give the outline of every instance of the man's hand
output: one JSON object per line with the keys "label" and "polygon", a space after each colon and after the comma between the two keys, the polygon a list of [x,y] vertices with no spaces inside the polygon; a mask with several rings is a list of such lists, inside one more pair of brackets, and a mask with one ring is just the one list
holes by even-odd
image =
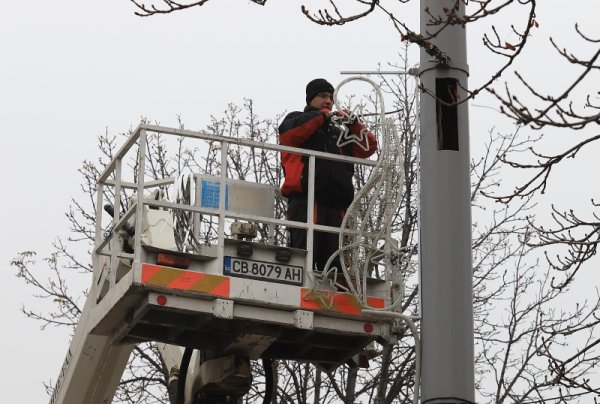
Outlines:
{"label": "man's hand", "polygon": [[336,113],[326,108],[322,108],[320,111],[325,115],[326,120],[330,119]]}
{"label": "man's hand", "polygon": [[344,109],[340,111],[330,111],[323,109],[322,111],[326,114],[326,118],[328,119],[335,116],[334,120],[339,123],[342,123],[346,125],[351,125],[355,124],[359,122],[358,116],[352,113],[348,109]]}
{"label": "man's hand", "polygon": [[320,111],[324,113],[327,119],[329,119],[333,117],[343,118],[348,115],[346,110],[340,111],[332,111],[328,109],[324,108]]}

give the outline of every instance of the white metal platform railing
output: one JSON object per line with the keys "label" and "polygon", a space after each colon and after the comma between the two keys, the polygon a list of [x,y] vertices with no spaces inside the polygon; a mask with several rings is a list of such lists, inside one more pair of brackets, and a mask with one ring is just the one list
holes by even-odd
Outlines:
{"label": "white metal platform railing", "polygon": [[[397,209],[402,187],[393,181],[404,176],[392,170],[403,166],[397,134],[382,112],[379,118],[384,135],[379,157],[376,161],[194,131],[143,124],[137,127],[99,176],[97,188],[95,242],[93,253],[93,282],[84,312],[71,346],[62,379],[74,381],[83,366],[90,369],[80,391],[62,389],[57,396],[57,403],[81,402],[102,403],[111,398],[128,353],[137,342],[152,341],[226,354],[241,353],[253,359],[262,358],[309,362],[330,370],[345,363],[372,342],[397,343],[401,321],[408,323],[417,340],[416,330],[409,317],[400,314],[403,287],[398,288],[400,265],[392,263],[392,253],[404,253],[393,243],[390,221],[370,227],[356,213],[386,212],[380,216],[388,219]],[[275,154],[285,152],[308,157],[307,222],[287,221],[282,210],[270,212],[272,204],[266,202],[265,209],[254,209],[243,201],[237,209],[227,198],[229,186],[240,185],[240,178],[228,176],[229,150],[235,148],[262,149]],[[210,172],[192,173],[196,181],[207,179],[218,189],[218,198],[209,205],[181,199],[165,200],[148,192],[177,185],[179,179],[150,177],[146,172],[146,163],[152,159],[150,140],[159,134],[217,146],[216,170]],[[356,195],[341,228],[314,224],[315,176],[316,159],[325,159],[365,166],[370,172],[369,180]],[[170,214],[184,212],[194,219],[204,214],[217,229],[207,249],[187,250],[174,242],[168,247],[158,246],[145,239],[151,209],[154,217],[170,218]],[[365,248],[365,243],[375,240],[362,263],[352,257],[349,266],[360,275],[350,280],[345,262],[342,267],[347,289],[331,283],[326,270],[318,276],[312,272],[314,231],[338,233],[342,252],[352,248]],[[290,253],[290,265],[300,269],[305,276],[299,283],[250,278],[227,272],[224,261],[243,257],[238,248],[244,242],[255,248],[253,257],[263,262],[279,260],[273,253],[281,249]],[[281,238],[267,237],[260,242],[241,241],[227,236],[225,225],[238,220],[258,223],[268,229],[298,228],[307,230],[307,250],[287,248]],[[170,252],[191,258],[191,267],[157,263],[159,253]],[[255,180],[241,185],[265,191],[277,198],[277,184]],[[364,281],[366,264],[374,264],[383,279]],[[222,283],[210,290],[187,286],[199,279]],[[105,202],[112,207],[112,220],[103,220]],[[367,209],[350,212],[359,200],[367,202]],[[353,289],[352,281],[363,277],[363,285]],[[157,233],[172,233],[173,228],[164,227]],[[110,380],[98,376],[112,374]],[[379,200],[371,204],[372,194]],[[351,227],[359,221],[360,229]]]}
{"label": "white metal platform railing", "polygon": [[[137,128],[115,155],[98,180],[96,207],[96,235],[94,253],[94,261],[100,256],[110,256],[110,270],[106,273],[98,273],[100,266],[94,265],[94,284],[99,285],[104,278],[109,280],[109,289],[114,287],[117,282],[117,268],[120,258],[132,260],[132,269],[136,268],[135,262],[140,263],[141,243],[140,237],[134,237],[133,253],[124,253],[115,241],[115,234],[133,219],[135,223],[135,234],[142,234],[142,213],[144,207],[151,207],[185,211],[216,216],[219,224],[217,247],[218,259],[222,261],[226,219],[254,221],[272,226],[283,226],[307,229],[307,245],[312,245],[315,231],[339,233],[339,228],[314,224],[313,209],[308,209],[306,223],[274,217],[262,216],[227,210],[225,204],[225,188],[229,182],[237,180],[227,178],[227,153],[230,145],[281,152],[285,151],[309,157],[308,202],[307,206],[314,206],[314,182],[315,158],[321,158],[367,166],[376,166],[375,161],[279,145],[215,135],[202,131],[194,131],[142,124]],[[174,178],[146,180],[143,168],[147,159],[148,132],[220,143],[220,185],[218,207],[213,208],[149,199],[144,196],[144,191],[173,184]],[[102,220],[106,186],[112,188],[113,198],[114,216],[110,225],[112,231],[107,237],[103,237]],[[134,158],[139,168],[134,181],[122,181],[123,161],[128,158]],[[127,211],[121,213],[121,196],[124,189],[135,190],[133,202]],[[312,251],[308,248],[305,268],[311,268],[312,258]],[[139,281],[139,271],[134,276],[134,281]],[[132,156],[132,152],[137,144],[136,156]]]}

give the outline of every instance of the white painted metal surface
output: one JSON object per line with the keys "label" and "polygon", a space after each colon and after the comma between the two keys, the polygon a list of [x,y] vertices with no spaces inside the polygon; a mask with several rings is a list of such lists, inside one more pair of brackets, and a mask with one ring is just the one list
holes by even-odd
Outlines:
{"label": "white painted metal surface", "polygon": [[93,310],[93,299],[88,298],[66,356],[51,397],[50,404],[93,403],[111,403],[115,391],[134,345],[130,344],[113,344],[109,336],[91,334]]}
{"label": "white painted metal surface", "polygon": [[[307,229],[309,244],[315,229],[338,233],[338,228],[314,225],[309,209],[307,223],[293,222],[273,216],[273,202],[277,192],[273,185],[243,183],[226,177],[227,151],[228,145],[290,151],[309,156],[309,202],[314,200],[314,170],[316,157],[373,166],[373,161],[246,140],[232,139],[204,133],[141,124],[118,152],[100,177],[98,185],[96,239],[93,255],[94,276],[88,299],[62,371],[52,403],[105,403],[111,400],[134,343],[141,341],[158,341],[169,344],[188,345],[198,348],[244,351],[251,357],[266,355],[275,358],[313,360],[332,367],[344,362],[375,339],[393,340],[390,330],[391,321],[384,316],[361,313],[361,302],[349,293],[341,293],[313,275],[311,270],[312,252],[292,249],[289,265],[303,267],[303,284],[296,285],[224,275],[223,257],[236,255],[241,241],[225,238],[225,220],[243,220],[279,226],[292,226]],[[217,178],[218,202],[216,206],[190,205],[146,198],[144,190],[172,183],[174,178],[148,182],[140,172],[134,182],[122,181],[122,162],[137,141],[139,166],[145,165],[147,131],[221,143],[221,176]],[[175,251],[168,214],[175,209],[219,217],[218,243],[190,255]],[[190,266],[186,271],[155,264],[158,252],[174,253],[190,258]],[[389,283],[372,282],[367,285],[372,301],[383,307],[390,303]],[[276,263],[276,250],[282,246],[251,243],[253,251],[251,259]],[[132,241],[133,253],[122,251],[123,241],[119,234],[127,222],[135,223],[135,236]],[[103,238],[102,207],[106,202],[111,203],[116,213],[111,222],[112,232]],[[318,344],[331,344],[331,357],[311,353],[311,347],[304,342],[307,336],[318,339]],[[119,195],[124,188],[137,190],[133,203],[126,212],[121,208]],[[238,334],[209,334],[224,327]],[[115,200],[104,201],[106,189],[114,191]],[[257,198],[257,191],[262,202],[257,205],[248,202],[248,198]],[[252,326],[240,332],[236,331],[244,323]]]}

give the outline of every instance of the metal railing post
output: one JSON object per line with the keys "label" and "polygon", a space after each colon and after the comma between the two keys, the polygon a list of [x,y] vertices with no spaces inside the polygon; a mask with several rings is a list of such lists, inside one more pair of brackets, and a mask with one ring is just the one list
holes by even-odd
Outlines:
{"label": "metal railing post", "polygon": [[313,248],[312,248],[314,240],[314,222],[315,192],[314,188],[315,184],[314,174],[315,176],[315,156],[309,156],[308,185],[307,210],[307,225],[308,225],[306,243],[307,257],[306,268],[312,268],[314,271],[313,262]]}
{"label": "metal railing post", "polygon": [[114,230],[120,218],[121,210],[121,191],[122,159],[120,158],[116,160],[115,169],[115,187],[114,194],[115,198],[114,203],[114,215],[112,221],[113,230],[112,237],[110,244],[111,252],[110,269],[109,280],[111,289],[116,285],[116,275],[118,263],[118,255],[121,249],[121,247],[118,242],[119,241],[118,232]]}
{"label": "metal railing post", "polygon": [[224,239],[225,223],[226,199],[226,194],[227,186],[226,188],[227,172],[227,159],[229,144],[228,142],[222,142],[221,147],[221,151],[219,191],[219,214],[218,237],[218,257],[219,261],[223,266],[224,256]]}
{"label": "metal railing post", "polygon": [[90,293],[97,301],[99,297],[100,289],[98,284],[101,274],[99,264],[99,255],[96,250],[102,241],[103,237],[102,231],[103,201],[104,184],[99,181],[96,191],[96,203],[95,226],[95,237],[94,248],[92,258],[93,280]]}
{"label": "metal railing post", "polygon": [[134,252],[134,281],[137,282],[141,281],[141,237],[143,228],[144,190],[145,166],[147,142],[147,134],[145,129],[140,129],[138,159],[138,169],[135,181],[137,185],[135,221]]}

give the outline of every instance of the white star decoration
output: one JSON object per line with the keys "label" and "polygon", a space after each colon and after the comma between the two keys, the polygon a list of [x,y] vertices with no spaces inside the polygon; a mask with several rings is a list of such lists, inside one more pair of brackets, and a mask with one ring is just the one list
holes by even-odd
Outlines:
{"label": "white star decoration", "polygon": [[337,146],[340,148],[351,143],[356,143],[359,147],[365,151],[369,151],[369,139],[367,135],[368,131],[367,127],[362,128],[358,135],[350,132],[349,124],[352,122],[354,123],[361,122],[360,117],[362,114],[362,105],[357,105],[351,112],[343,111],[339,111],[340,115],[334,115],[332,118],[332,122],[338,126],[342,131],[337,141]]}

